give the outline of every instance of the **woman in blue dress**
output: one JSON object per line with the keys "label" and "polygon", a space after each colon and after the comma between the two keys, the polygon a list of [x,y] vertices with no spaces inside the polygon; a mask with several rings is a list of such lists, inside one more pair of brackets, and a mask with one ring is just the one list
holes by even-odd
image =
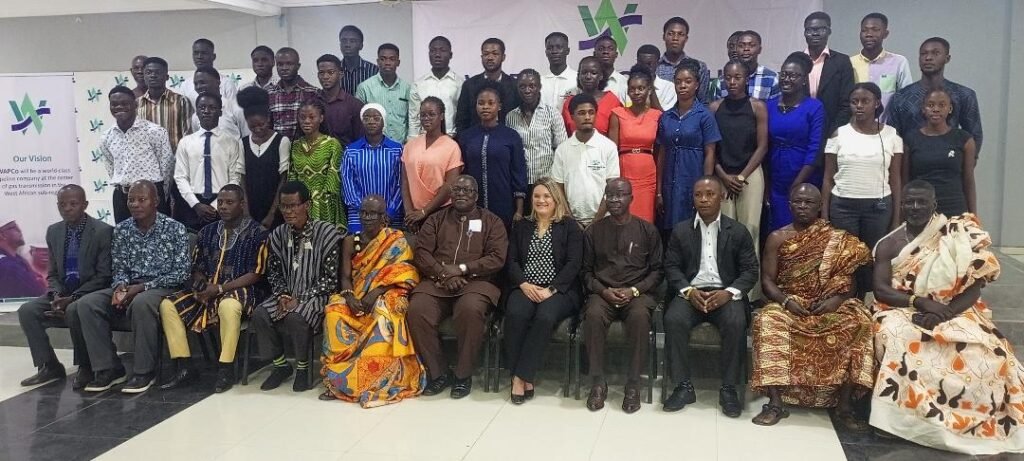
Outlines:
{"label": "woman in blue dress", "polygon": [[477,92],[475,109],[479,118],[480,123],[458,133],[458,142],[462,153],[465,166],[464,173],[473,176],[478,182],[480,191],[477,204],[501,218],[507,228],[511,228],[512,222],[522,219],[524,202],[527,189],[527,169],[525,153],[520,136],[515,130],[500,123],[499,119],[502,103],[499,88],[495,85],[487,83]]}
{"label": "woman in blue dress", "polygon": [[661,216],[660,227],[663,231],[671,231],[677,223],[693,218],[695,211],[693,200],[693,185],[701,176],[713,174],[715,162],[715,145],[721,138],[714,116],[696,97],[700,82],[699,62],[685,57],[675,71],[674,84],[678,98],[675,107],[664,112],[659,119],[657,134],[656,158],[658,171],[656,203]]}
{"label": "woman in blue dress", "polygon": [[770,146],[768,157],[769,171],[769,184],[770,232],[792,223],[792,218],[789,208],[789,192],[793,187],[806,182],[814,184],[820,188],[822,183],[822,167],[820,159],[824,136],[825,112],[822,102],[809,96],[808,76],[814,64],[804,52],[794,52],[788,56],[779,72],[779,82],[781,97],[767,101],[768,123]]}
{"label": "woman in blue dress", "polygon": [[348,229],[350,233],[358,233],[361,229],[359,211],[363,200],[370,195],[379,195],[385,198],[387,214],[392,227],[401,229],[404,218],[404,212],[401,188],[403,146],[399,142],[386,137],[383,133],[386,112],[383,106],[375,103],[363,105],[360,115],[366,135],[347,146],[339,172],[347,215]]}

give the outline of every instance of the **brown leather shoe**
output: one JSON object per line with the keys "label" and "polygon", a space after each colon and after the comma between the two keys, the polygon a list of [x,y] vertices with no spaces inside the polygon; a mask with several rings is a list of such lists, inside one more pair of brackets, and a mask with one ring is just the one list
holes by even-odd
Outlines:
{"label": "brown leather shoe", "polygon": [[607,397],[607,383],[603,384],[596,384],[592,386],[587,401],[587,408],[592,411],[598,411],[604,407],[604,403]]}
{"label": "brown leather shoe", "polygon": [[641,408],[640,392],[636,385],[627,384],[624,392],[625,394],[622,403],[622,408],[625,413],[629,414],[634,413]]}

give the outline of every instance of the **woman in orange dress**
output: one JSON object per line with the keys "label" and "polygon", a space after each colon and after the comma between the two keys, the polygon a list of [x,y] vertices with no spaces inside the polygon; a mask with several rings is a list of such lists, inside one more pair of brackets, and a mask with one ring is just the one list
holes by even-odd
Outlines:
{"label": "woman in orange dress", "polygon": [[[609,125],[612,112],[615,108],[623,106],[615,92],[607,89],[608,80],[604,74],[599,60],[591,55],[583,58],[580,62],[577,80],[577,87],[574,94],[588,93],[592,95],[598,103],[594,124],[597,131],[606,137],[609,133]],[[567,97],[562,107],[562,115],[567,131],[568,136],[572,137],[576,127],[573,121],[570,106],[571,97]]]}
{"label": "woman in orange dress", "polygon": [[663,111],[650,107],[649,103],[654,77],[646,67],[637,65],[630,70],[627,93],[632,103],[629,108],[621,107],[614,108],[611,115],[608,136],[619,148],[620,175],[631,183],[633,191],[633,201],[630,207],[630,213],[653,224],[655,217],[655,207],[657,172],[654,151],[659,118]]}

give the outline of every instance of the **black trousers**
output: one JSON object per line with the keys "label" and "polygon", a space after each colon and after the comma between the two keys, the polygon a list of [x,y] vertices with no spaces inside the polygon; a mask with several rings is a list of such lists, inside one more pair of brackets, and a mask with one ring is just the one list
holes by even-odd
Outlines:
{"label": "black trousers", "polygon": [[[216,221],[218,218],[207,220],[202,219],[196,212],[180,195],[175,188],[173,192],[175,202],[174,213],[174,219],[182,223],[190,232],[197,233],[206,225]],[[199,202],[208,205],[215,202],[217,198],[216,195],[205,199],[200,195],[196,195]]]}
{"label": "black trousers", "polygon": [[305,361],[310,355],[310,339],[313,332],[309,325],[301,315],[293,312],[276,322],[272,322],[268,310],[258,305],[253,311],[252,325],[256,332],[259,346],[259,350],[263,358],[267,360],[273,360],[284,355],[284,337],[288,337],[292,343],[296,361]]}
{"label": "black trousers", "polygon": [[[128,207],[128,202],[127,191],[123,191],[120,185],[112,185],[114,189],[112,195],[112,204],[115,223],[119,223],[131,217],[130,211]],[[171,216],[171,209],[169,200],[165,191],[164,182],[160,181],[155,183],[159,195],[158,211],[168,216]]]}
{"label": "black trousers", "polygon": [[[868,249],[872,250],[879,240],[887,234],[892,214],[893,205],[891,196],[887,196],[880,199],[857,199],[845,198],[832,195],[830,203],[830,222],[832,226],[846,231],[857,237],[867,245]],[[857,297],[863,300],[867,292],[873,291],[873,263],[859,267],[855,273],[856,291]],[[880,208],[879,204],[883,204],[884,209]]]}
{"label": "black trousers", "polygon": [[557,293],[541,303],[534,303],[517,287],[508,296],[505,308],[504,331],[507,364],[513,375],[532,383],[536,375],[536,371],[544,362],[545,353],[548,347],[553,330],[576,310],[576,306],[571,297],[564,293]]}
{"label": "black trousers", "polygon": [[741,361],[746,339],[747,317],[748,304],[746,300],[731,301],[708,314],[703,313],[695,308],[684,298],[676,296],[670,302],[664,315],[665,345],[669,375],[675,384],[692,377],[688,354],[691,330],[702,323],[709,322],[718,328],[722,341],[720,356],[720,367],[723,385],[737,385],[739,380]]}

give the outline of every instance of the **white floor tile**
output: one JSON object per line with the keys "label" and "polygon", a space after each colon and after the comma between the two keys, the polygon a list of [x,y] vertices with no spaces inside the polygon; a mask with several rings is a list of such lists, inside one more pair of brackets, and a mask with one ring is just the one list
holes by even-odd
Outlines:
{"label": "white floor tile", "polygon": [[589,412],[581,402],[550,395],[546,392],[520,406],[509,404],[504,406],[486,428],[464,459],[468,461],[485,461],[555,459],[564,461],[587,460],[599,431],[607,415],[603,412]]}
{"label": "white floor tile", "polygon": [[[11,397],[34,388],[21,386],[20,382],[36,373],[36,369],[33,365],[28,347],[18,347],[0,346],[0,386],[0,401]],[[77,367],[73,366],[73,350],[57,349],[55,353],[60,361],[64,364],[69,374],[77,371]]]}
{"label": "white floor tile", "polygon": [[106,453],[96,458],[96,461],[136,461],[144,459],[148,461],[177,461],[185,459],[196,461],[212,461],[230,450],[238,444],[225,444],[203,443],[199,444],[185,443],[180,440],[147,440],[143,443],[134,442],[137,438],[115,447]]}
{"label": "white floor tile", "polygon": [[242,461],[265,460],[314,460],[337,459],[343,455],[344,451],[327,451],[303,450],[290,443],[285,439],[280,439],[277,444],[271,445],[252,446],[240,444],[217,458],[217,461]]}

